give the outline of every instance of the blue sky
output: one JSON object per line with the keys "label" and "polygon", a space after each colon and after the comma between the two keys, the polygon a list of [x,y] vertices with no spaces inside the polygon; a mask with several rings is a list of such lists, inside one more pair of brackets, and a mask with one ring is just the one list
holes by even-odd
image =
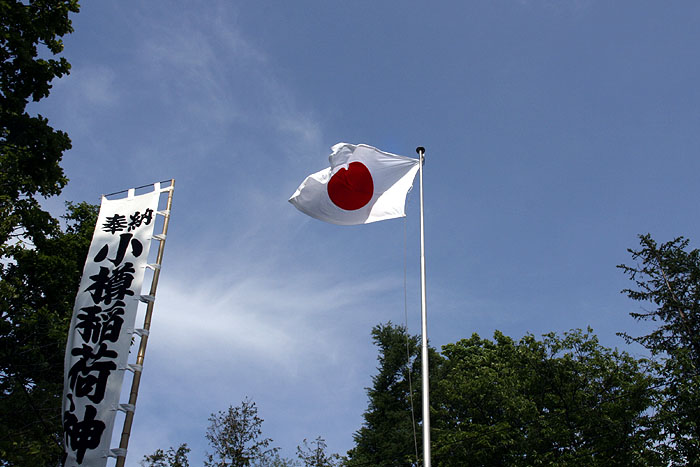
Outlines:
{"label": "blue sky", "polygon": [[641,348],[627,347],[615,332],[644,330],[627,315],[640,307],[619,293],[629,283],[615,265],[631,260],[625,249],[637,245],[637,234],[649,232],[661,242],[682,234],[697,241],[700,157],[700,60],[700,4],[692,1],[501,0],[461,2],[311,1],[118,1],[85,2],[65,43],[72,74],[55,82],[50,98],[33,107],[73,139],[63,165],[71,181],[60,198],[46,203],[58,213],[64,200],[99,202],[99,195],[170,178],[176,179],[172,218],[127,465],[136,466],[144,454],[186,442],[192,447],[191,465],[200,465],[206,450],[204,438],[208,415],[250,397],[258,404],[265,434],[290,458],[304,438],[325,437],[330,450],[345,454],[360,423],[377,358],[369,333],[376,323],[404,323],[404,256],[406,260],[408,328],[420,333],[419,252],[417,187],[409,196],[406,219],[352,227],[328,225],[297,212],[287,201],[304,177],[325,167],[331,146],[338,142],[365,143],[393,153],[414,156],[416,146],[426,146],[425,188],[429,337],[436,347],[476,333],[489,338],[496,329],[514,337],[592,326],[603,344],[641,354]]}

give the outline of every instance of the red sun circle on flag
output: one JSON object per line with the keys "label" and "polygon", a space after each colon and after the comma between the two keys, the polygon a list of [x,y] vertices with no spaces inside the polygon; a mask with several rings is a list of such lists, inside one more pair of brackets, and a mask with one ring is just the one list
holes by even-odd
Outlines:
{"label": "red sun circle on flag", "polygon": [[347,168],[342,168],[332,176],[327,185],[327,190],[329,197],[334,204],[342,209],[351,211],[360,209],[368,204],[372,198],[374,193],[374,186],[372,177],[368,168],[360,162],[355,161],[350,163]]}

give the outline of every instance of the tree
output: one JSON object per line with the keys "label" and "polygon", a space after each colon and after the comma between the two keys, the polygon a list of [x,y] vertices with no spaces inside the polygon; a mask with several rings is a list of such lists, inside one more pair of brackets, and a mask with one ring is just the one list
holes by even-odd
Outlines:
{"label": "tree", "polygon": [[67,335],[75,299],[97,217],[97,207],[84,203],[75,205],[69,204],[65,230],[35,240],[35,246],[31,249],[12,246],[14,262],[5,265],[0,282],[0,465],[27,466],[58,465],[62,452],[61,400],[63,388],[63,365]]}
{"label": "tree", "polygon": [[335,467],[341,465],[341,457],[337,454],[326,454],[326,448],[327,446],[325,440],[320,436],[311,442],[311,447],[306,439],[303,440],[303,448],[300,446],[297,447],[297,456],[303,463],[304,467]]}
{"label": "tree", "polygon": [[662,465],[655,449],[658,434],[651,427],[647,412],[654,402],[653,382],[645,370],[645,362],[636,360],[627,353],[601,347],[589,328],[587,333],[575,330],[558,337],[552,332],[539,341],[529,334],[517,342],[499,332],[495,333],[493,341],[476,336],[443,347],[444,362],[433,404],[436,412],[434,424],[434,458],[437,465],[512,466],[550,465],[612,466]]}
{"label": "tree", "polygon": [[166,452],[161,449],[157,449],[155,453],[151,455],[144,456],[144,459],[139,463],[144,467],[189,467],[189,462],[187,455],[190,451],[185,442],[176,449],[170,447]]}
{"label": "tree", "polygon": [[[520,466],[543,465],[608,466],[663,465],[656,449],[659,439],[648,414],[656,395],[644,360],[638,360],[626,353],[602,347],[591,333],[575,330],[560,337],[549,333],[540,341],[529,335],[517,342],[497,331],[493,341],[476,336],[443,346],[441,354],[431,352],[431,437],[433,463],[438,466]],[[374,327],[372,335],[379,348],[379,368],[372,388],[368,389],[369,405],[363,426],[355,435],[355,447],[348,452],[349,458],[346,465],[399,466],[417,465],[415,452],[409,394],[421,384],[409,384],[408,376],[418,382],[418,337],[407,336],[405,329],[390,325]]]}
{"label": "tree", "polygon": [[657,384],[662,387],[662,398],[657,408],[655,417],[668,440],[665,446],[665,452],[673,465],[700,465],[700,250],[688,250],[689,240],[679,237],[660,245],[648,234],[640,236],[640,249],[628,249],[637,264],[619,266],[636,285],[636,289],[622,290],[627,296],[650,307],[638,313],[629,313],[635,320],[653,322],[655,327],[649,334],[636,337],[621,333],[628,342],[637,342],[651,351],[652,355],[660,360],[660,367],[656,374]]}
{"label": "tree", "polygon": [[294,460],[286,458],[280,456],[278,452],[274,452],[260,457],[255,459],[251,462],[251,467],[299,467],[299,463]]}
{"label": "tree", "polygon": [[50,127],[46,118],[27,113],[29,101],[37,102],[49,95],[52,79],[68,74],[70,66],[64,57],[54,58],[63,51],[62,37],[73,31],[69,14],[79,12],[78,0],[0,0],[0,465],[26,466],[57,465],[62,451],[60,417],[63,358],[68,323],[95,220],[94,209],[88,205],[70,206],[67,215],[68,229],[62,232],[59,221],[41,208],[38,197],[47,197],[59,194],[67,181],[60,164],[63,153],[72,146],[67,135]]}
{"label": "tree", "polygon": [[268,448],[272,441],[268,438],[261,438],[262,432],[261,425],[264,420],[258,417],[256,404],[247,398],[237,407],[230,406],[227,411],[220,411],[209,418],[210,424],[205,435],[214,452],[208,455],[205,465],[209,467],[222,466],[242,467],[251,465],[252,461],[259,458],[273,455],[279,448]]}
{"label": "tree", "polygon": [[[298,462],[280,456],[276,447],[269,447],[272,442],[270,438],[262,438],[262,420],[257,414],[257,405],[246,397],[239,407],[230,406],[227,411],[212,413],[209,419],[210,423],[205,435],[214,452],[207,455],[206,466],[263,467],[299,467]],[[171,447],[166,451],[159,449],[150,455],[144,456],[141,462],[142,467],[189,467],[187,456],[189,450],[185,443],[176,450]],[[329,467],[340,465],[333,462],[340,461],[338,454],[325,454],[326,443],[322,438],[317,437],[314,448],[310,448],[304,439],[305,448],[297,447],[297,454],[308,466]]]}
{"label": "tree", "polygon": [[[353,435],[355,445],[348,453],[348,465],[397,466],[411,466],[418,465],[417,456],[418,447],[421,443],[420,428],[416,422],[415,414],[421,414],[419,389],[421,386],[419,337],[407,335],[406,329],[389,324],[375,326],[372,331],[373,341],[379,349],[378,362],[378,374],[372,377],[373,386],[367,390],[370,405],[365,413],[363,426]],[[434,374],[440,361],[435,351],[431,349],[430,372]]]}
{"label": "tree", "polygon": [[56,232],[58,224],[49,214],[41,209],[36,195],[47,197],[59,194],[67,181],[60,164],[63,152],[71,148],[70,140],[64,132],[54,130],[41,115],[31,116],[25,111],[30,99],[35,102],[48,96],[52,80],[69,72],[70,66],[65,58],[44,58],[39,55],[39,48],[57,56],[63,49],[61,37],[73,31],[69,14],[79,12],[78,0],[1,0],[0,5],[0,248],[0,258],[8,256],[7,247],[18,240],[31,241]]}

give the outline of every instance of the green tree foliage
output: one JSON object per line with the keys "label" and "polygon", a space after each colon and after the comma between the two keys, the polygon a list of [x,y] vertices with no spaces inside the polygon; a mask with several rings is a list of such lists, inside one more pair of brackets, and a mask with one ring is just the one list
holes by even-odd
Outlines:
{"label": "green tree foliage", "polygon": [[[590,332],[573,331],[561,337],[549,333],[540,341],[529,335],[517,342],[497,332],[493,341],[475,336],[443,347],[442,355],[431,353],[431,439],[434,466],[521,466],[544,465],[607,466],[661,465],[655,446],[658,433],[651,428],[648,412],[654,401],[653,379],[645,372],[645,361],[637,360],[627,354],[602,347]],[[407,337],[404,329],[390,324],[374,328],[372,335],[379,350],[379,366],[373,387],[368,389],[369,403],[364,425],[355,435],[355,446],[349,453],[348,466],[417,466],[410,408],[408,374],[412,375],[413,391],[419,388],[418,337]]]}
{"label": "green tree foliage", "polygon": [[[368,389],[369,407],[365,413],[363,426],[354,434],[355,447],[348,452],[348,465],[397,466],[417,466],[416,452],[422,443],[421,429],[417,422],[421,412],[420,341],[417,337],[408,335],[405,328],[389,324],[379,325],[372,330],[373,341],[379,349],[378,360],[378,373],[372,378],[373,386]],[[434,374],[440,361],[436,353],[431,349],[430,372]]]}
{"label": "green tree foliage", "polygon": [[250,466],[253,467],[300,467],[300,465],[297,461],[280,456],[278,452],[274,452],[260,457],[252,460]]}
{"label": "green tree foliage", "polygon": [[576,329],[559,337],[552,333],[545,335],[541,341],[529,335],[517,342],[499,332],[495,333],[494,340],[482,339],[477,335],[443,347],[444,362],[434,402],[435,412],[434,457],[436,465],[513,466],[548,465],[613,466],[661,465],[654,447],[656,433],[650,429],[647,413],[654,400],[651,378],[646,374],[643,364],[627,354],[602,347],[588,329],[588,334]]}
{"label": "green tree foliage", "polygon": [[166,452],[159,448],[151,455],[144,456],[144,459],[139,463],[144,467],[189,467],[189,461],[187,455],[190,451],[185,442],[176,449],[170,447]]}
{"label": "green tree foliage", "polygon": [[57,465],[62,453],[61,400],[63,385],[63,364],[66,338],[75,299],[97,217],[97,207],[84,203],[74,205],[69,204],[65,230],[35,240],[35,247],[30,249],[12,246],[14,262],[5,265],[0,282],[0,465],[31,466]]}
{"label": "green tree foliage", "polygon": [[272,440],[268,438],[262,438],[262,431],[261,427],[264,420],[257,415],[258,411],[256,403],[246,398],[239,406],[230,406],[227,411],[220,411],[209,418],[210,424],[205,435],[214,453],[208,454],[205,466],[209,467],[222,466],[242,467],[249,466],[253,460],[273,455],[279,448],[269,448]]}
{"label": "green tree foliage", "polygon": [[[338,454],[327,454],[325,440],[319,436],[310,445],[305,438],[302,446],[297,446],[297,455],[301,462],[281,457],[276,447],[270,448],[271,439],[262,438],[262,424],[264,420],[257,416],[257,404],[246,398],[239,407],[230,406],[228,410],[210,414],[210,424],[206,432],[206,437],[214,452],[208,456],[204,466],[219,467],[241,467],[245,466],[256,467],[335,467],[341,465],[342,459]],[[190,450],[185,443],[177,449],[171,447],[166,451],[159,449],[150,455],[144,456],[140,463],[142,467],[190,467],[187,455]]]}
{"label": "green tree foliage", "polygon": [[656,410],[656,418],[668,440],[665,446],[665,452],[673,465],[700,465],[700,250],[688,250],[689,240],[680,237],[659,245],[649,234],[640,236],[640,248],[628,250],[636,264],[619,266],[635,284],[636,288],[622,291],[632,299],[643,303],[643,312],[630,314],[636,320],[652,322],[654,327],[649,334],[633,337],[625,333],[621,334],[630,342],[637,342],[650,350],[652,354],[660,360],[660,369],[656,374],[658,385],[662,387],[662,398]]}
{"label": "green tree foliage", "polygon": [[27,466],[58,465],[61,453],[61,435],[60,414],[65,344],[68,323],[96,217],[94,207],[85,204],[68,207],[66,231],[62,230],[58,221],[41,208],[39,197],[58,195],[67,181],[60,164],[63,153],[72,146],[67,135],[50,127],[46,118],[28,113],[27,106],[48,96],[52,80],[68,73],[71,65],[62,57],[56,58],[63,50],[62,37],[73,31],[68,14],[79,12],[78,0],[0,0],[0,465]]}
{"label": "green tree foliage", "polygon": [[79,11],[78,0],[0,0],[0,257],[8,256],[7,247],[19,239],[30,241],[55,233],[58,226],[56,221],[40,207],[37,194],[45,197],[59,194],[67,181],[60,164],[63,153],[72,146],[67,135],[50,127],[47,120],[40,115],[32,116],[26,111],[27,103],[48,97],[52,80],[69,72],[70,66],[65,58],[44,58],[41,54],[58,55],[63,49],[62,36],[73,31],[68,13]]}
{"label": "green tree foliage", "polygon": [[309,444],[305,438],[303,441],[303,446],[297,446],[297,456],[302,462],[304,467],[335,467],[341,465],[341,457],[337,454],[328,454],[326,451],[327,445],[324,439],[319,436]]}

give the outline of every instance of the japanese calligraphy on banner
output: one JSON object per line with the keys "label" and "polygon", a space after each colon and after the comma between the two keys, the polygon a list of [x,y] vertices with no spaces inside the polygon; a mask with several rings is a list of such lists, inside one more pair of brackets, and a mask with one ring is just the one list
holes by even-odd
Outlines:
{"label": "japanese calligraphy on banner", "polygon": [[97,223],[77,295],[66,347],[63,404],[63,420],[65,444],[67,454],[66,467],[83,466],[105,466],[110,452],[111,437],[129,353],[154,226],[161,190],[158,182],[152,192],[136,196],[132,188],[125,199],[109,200],[103,197]]}

